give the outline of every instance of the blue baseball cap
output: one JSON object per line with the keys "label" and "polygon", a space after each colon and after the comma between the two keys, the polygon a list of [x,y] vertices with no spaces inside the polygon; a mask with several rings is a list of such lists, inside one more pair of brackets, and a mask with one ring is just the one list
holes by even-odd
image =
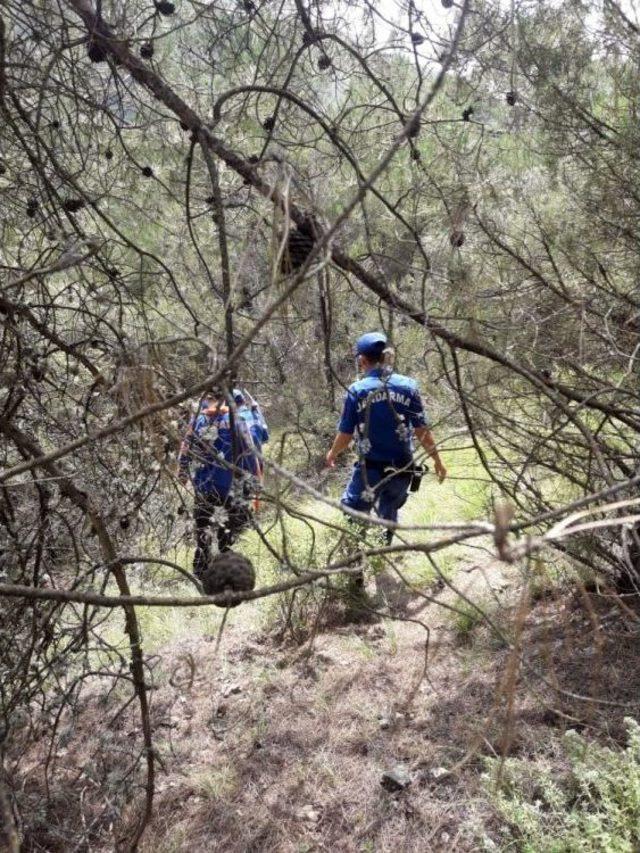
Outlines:
{"label": "blue baseball cap", "polygon": [[243,403],[245,400],[244,395],[240,389],[234,388],[232,392],[233,399],[237,403]]}
{"label": "blue baseball cap", "polygon": [[371,358],[372,357],[379,358],[387,344],[387,338],[385,334],[381,332],[371,332],[363,335],[356,341],[356,354]]}

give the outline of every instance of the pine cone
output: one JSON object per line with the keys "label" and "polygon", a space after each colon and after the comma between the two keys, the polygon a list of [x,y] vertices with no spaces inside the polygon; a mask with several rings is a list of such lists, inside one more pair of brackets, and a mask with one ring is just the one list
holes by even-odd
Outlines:
{"label": "pine cone", "polygon": [[[245,556],[229,551],[218,555],[210,561],[209,565],[203,574],[201,580],[204,591],[207,595],[216,595],[228,591],[249,591],[255,587],[255,571],[251,562]],[[221,604],[217,606],[224,607],[228,605]]]}

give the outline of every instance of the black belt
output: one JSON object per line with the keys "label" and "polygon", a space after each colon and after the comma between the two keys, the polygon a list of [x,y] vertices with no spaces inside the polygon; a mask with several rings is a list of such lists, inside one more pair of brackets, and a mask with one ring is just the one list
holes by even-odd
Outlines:
{"label": "black belt", "polygon": [[384,473],[390,470],[408,474],[412,474],[413,460],[410,458],[401,462],[397,462],[392,460],[386,461],[370,460],[365,458],[363,461],[366,468]]}
{"label": "black belt", "polygon": [[363,460],[365,467],[371,470],[379,472],[387,476],[407,476],[411,479],[409,488],[413,492],[417,492],[420,487],[422,478],[427,470],[426,466],[415,463],[413,459],[409,457],[406,461],[399,463],[392,461]]}

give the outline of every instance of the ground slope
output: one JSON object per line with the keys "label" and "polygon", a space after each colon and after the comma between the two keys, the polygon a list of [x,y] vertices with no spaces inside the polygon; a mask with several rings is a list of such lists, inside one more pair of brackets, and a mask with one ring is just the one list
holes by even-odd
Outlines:
{"label": "ground slope", "polygon": [[[534,676],[537,671],[566,691],[637,700],[637,683],[623,685],[608,668],[596,673],[594,650],[593,622],[575,597],[561,590],[527,606],[522,632],[512,627],[523,622],[521,578],[518,569],[491,560],[461,567],[454,577],[455,591],[434,585],[435,604],[408,595],[389,571],[380,581],[392,614],[413,621],[386,620],[341,624],[337,617],[302,647],[237,625],[223,635],[217,657],[213,655],[214,638],[186,640],[161,652],[161,666],[176,669],[172,680],[154,698],[154,712],[171,768],[159,783],[156,816],[145,839],[144,850],[411,851],[478,850],[483,838],[500,838],[500,827],[482,776],[485,755],[554,755],[557,736],[568,726],[621,732],[621,709],[592,707],[557,693]],[[506,637],[507,643],[467,613],[459,593],[480,603]],[[390,792],[381,783],[384,772],[400,765],[410,781],[406,789]],[[516,670],[508,643],[515,640],[525,651],[525,667]],[[615,606],[609,616],[623,627],[624,615]],[[447,611],[446,605],[461,608],[462,615]]]}

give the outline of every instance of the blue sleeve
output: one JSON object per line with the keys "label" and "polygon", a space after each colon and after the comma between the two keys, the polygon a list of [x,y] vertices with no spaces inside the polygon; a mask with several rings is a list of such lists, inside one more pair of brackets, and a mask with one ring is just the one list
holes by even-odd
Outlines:
{"label": "blue sleeve", "polygon": [[419,389],[416,383],[413,388],[410,397],[410,401],[408,415],[408,420],[414,428],[431,428],[431,422],[424,408]]}
{"label": "blue sleeve", "polygon": [[258,439],[261,443],[265,443],[269,441],[269,434],[266,421],[261,413],[256,410],[252,411],[254,425]]}
{"label": "blue sleeve", "polygon": [[357,424],[357,397],[355,393],[350,390],[348,390],[345,396],[342,415],[338,425],[338,431],[346,434],[353,435]]}
{"label": "blue sleeve", "polygon": [[239,446],[239,457],[236,464],[243,469],[255,475],[259,472],[259,467],[250,427],[246,420],[240,417],[236,423],[236,434],[238,438]]}

